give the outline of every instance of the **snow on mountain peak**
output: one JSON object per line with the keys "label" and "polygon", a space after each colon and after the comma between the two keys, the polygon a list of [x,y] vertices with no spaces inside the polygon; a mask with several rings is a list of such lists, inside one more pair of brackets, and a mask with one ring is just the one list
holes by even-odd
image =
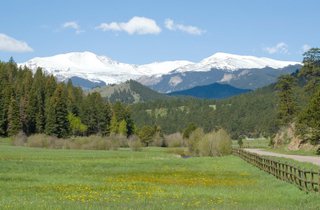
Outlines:
{"label": "snow on mountain peak", "polygon": [[290,65],[302,64],[298,62],[288,61],[281,61],[263,57],[247,56],[231,54],[219,52],[211,56],[202,60],[194,65],[190,65],[182,67],[176,70],[179,72],[192,71],[208,71],[211,69],[221,69],[229,71],[233,71],[241,69],[256,69],[254,68],[261,69],[267,67],[272,67],[270,68],[278,69],[283,68]]}
{"label": "snow on mountain peak", "polygon": [[155,76],[165,74],[177,68],[187,64],[192,64],[188,61],[174,61],[158,62],[142,65],[141,66],[123,63],[115,61],[108,57],[104,56],[99,56],[91,52],[86,51],[84,52],[74,52],[56,55],[49,57],[37,57],[18,65],[24,66],[24,65],[34,70],[34,71],[39,67],[43,68],[47,74],[52,74],[61,80],[64,80],[76,76],[95,82],[96,81],[103,81],[107,84],[118,83],[131,79],[137,79],[143,76]]}

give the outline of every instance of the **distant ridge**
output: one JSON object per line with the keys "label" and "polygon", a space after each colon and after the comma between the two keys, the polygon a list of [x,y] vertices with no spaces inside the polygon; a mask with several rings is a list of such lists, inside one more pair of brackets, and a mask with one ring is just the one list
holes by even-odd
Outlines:
{"label": "distant ridge", "polygon": [[174,96],[182,95],[185,96],[191,96],[199,98],[212,99],[219,99],[226,98],[237,95],[245,93],[252,91],[248,89],[242,89],[234,87],[230,85],[226,84],[213,83],[213,84],[203,86],[199,86],[189,89],[170,93],[167,95]]}

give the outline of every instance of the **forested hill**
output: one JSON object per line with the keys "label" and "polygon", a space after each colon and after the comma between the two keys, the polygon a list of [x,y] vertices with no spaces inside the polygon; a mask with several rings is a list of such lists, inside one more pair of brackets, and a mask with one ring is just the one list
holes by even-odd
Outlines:
{"label": "forested hill", "polygon": [[242,89],[234,87],[230,85],[226,84],[213,83],[208,85],[194,87],[190,89],[169,93],[168,95],[172,96],[176,96],[180,95],[185,96],[191,96],[199,98],[212,99],[219,99],[226,98],[237,95],[249,92],[250,91],[252,90],[247,89]]}
{"label": "forested hill", "polygon": [[156,100],[164,100],[169,99],[169,96],[157,92],[133,80],[129,80],[125,82],[120,84],[118,84],[105,86],[92,89],[90,92],[96,92],[100,93],[102,97],[107,99],[112,103],[116,102],[120,102],[129,104],[134,103],[151,101]]}
{"label": "forested hill", "polygon": [[15,135],[21,131],[29,135],[36,133],[45,133],[49,135],[60,137],[66,137],[72,135],[85,135],[98,134],[105,135],[111,132],[118,133],[119,124],[126,127],[126,135],[133,134],[133,122],[130,117],[130,113],[127,107],[119,103],[112,105],[106,102],[98,93],[84,94],[81,88],[74,87],[70,81],[68,84],[57,82],[54,76],[46,76],[39,67],[33,76],[31,69],[18,67],[12,59],[8,63],[0,62],[0,136],[10,136]]}
{"label": "forested hill", "polygon": [[207,131],[222,127],[228,130],[232,135],[234,139],[244,135],[254,137],[262,135],[269,136],[277,131],[276,116],[277,111],[276,106],[277,100],[274,85],[271,85],[252,92],[244,94],[223,100],[204,100],[188,98],[178,98],[173,100],[161,101],[157,101],[140,104],[136,104],[132,105],[132,117],[138,127],[151,124],[160,126],[164,133],[173,133],[178,131],[182,131],[191,123],[203,128]]}

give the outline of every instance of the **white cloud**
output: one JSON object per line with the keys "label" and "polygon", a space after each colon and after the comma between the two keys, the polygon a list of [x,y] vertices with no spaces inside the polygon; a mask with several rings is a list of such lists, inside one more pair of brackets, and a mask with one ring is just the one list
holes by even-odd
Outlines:
{"label": "white cloud", "polygon": [[286,43],[282,42],[279,43],[274,46],[270,47],[268,47],[264,48],[264,51],[268,52],[270,54],[280,53],[281,54],[288,54],[289,50],[288,52],[288,45]]}
{"label": "white cloud", "polygon": [[170,30],[173,31],[174,31],[178,30],[189,34],[196,35],[202,35],[205,31],[197,27],[188,25],[179,24],[173,23],[175,22],[171,19],[166,19],[165,22],[165,27]]}
{"label": "white cloud", "polygon": [[5,34],[0,33],[0,51],[11,52],[20,52],[18,53],[27,52],[32,52],[33,50],[26,42],[17,40],[13,38],[8,36]]}
{"label": "white cloud", "polygon": [[75,30],[76,34],[79,34],[85,31],[81,30],[80,26],[77,22],[73,21],[68,21],[70,22],[64,22],[66,23],[62,24],[62,28],[68,29],[72,29]]}
{"label": "white cloud", "polygon": [[311,46],[307,45],[309,44],[304,44],[302,47],[302,51],[305,52],[306,52],[311,49]]}
{"label": "white cloud", "polygon": [[136,34],[142,35],[147,34],[159,34],[161,31],[161,29],[157,24],[155,20],[144,17],[138,17],[136,16],[132,18],[127,22],[121,22],[101,23],[98,27],[97,25],[96,29],[100,29],[103,31],[122,31],[126,32],[131,35]]}

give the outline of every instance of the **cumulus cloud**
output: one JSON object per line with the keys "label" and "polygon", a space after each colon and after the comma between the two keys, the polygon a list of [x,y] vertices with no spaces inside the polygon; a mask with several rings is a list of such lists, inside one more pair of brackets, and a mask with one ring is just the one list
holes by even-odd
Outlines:
{"label": "cumulus cloud", "polygon": [[102,23],[98,26],[95,28],[104,31],[122,31],[126,32],[131,35],[136,34],[140,35],[151,34],[158,34],[161,32],[161,28],[157,25],[156,21],[152,19],[144,17],[138,17],[136,16],[132,18],[127,22],[120,22]]}
{"label": "cumulus cloud", "polygon": [[79,34],[85,31],[81,30],[80,26],[77,22],[73,21],[68,21],[70,22],[66,22],[62,24],[62,28],[68,29],[72,29],[75,30],[76,34]]}
{"label": "cumulus cloud", "polygon": [[311,46],[307,45],[309,44],[304,44],[302,47],[302,51],[305,52],[306,52],[311,49]]}
{"label": "cumulus cloud", "polygon": [[270,47],[268,47],[264,48],[264,51],[268,52],[270,54],[277,54],[275,53],[284,54],[288,54],[289,50],[288,52],[288,45],[286,43],[282,42],[279,43],[274,46]]}
{"label": "cumulus cloud", "polygon": [[165,27],[170,30],[173,31],[174,31],[178,30],[189,34],[196,35],[202,35],[205,31],[195,26],[179,24],[173,23],[175,22],[171,19],[166,19],[165,22]]}
{"label": "cumulus cloud", "polygon": [[17,40],[5,34],[0,33],[0,51],[9,52],[20,52],[18,53],[27,52],[32,52],[33,50],[26,42]]}

